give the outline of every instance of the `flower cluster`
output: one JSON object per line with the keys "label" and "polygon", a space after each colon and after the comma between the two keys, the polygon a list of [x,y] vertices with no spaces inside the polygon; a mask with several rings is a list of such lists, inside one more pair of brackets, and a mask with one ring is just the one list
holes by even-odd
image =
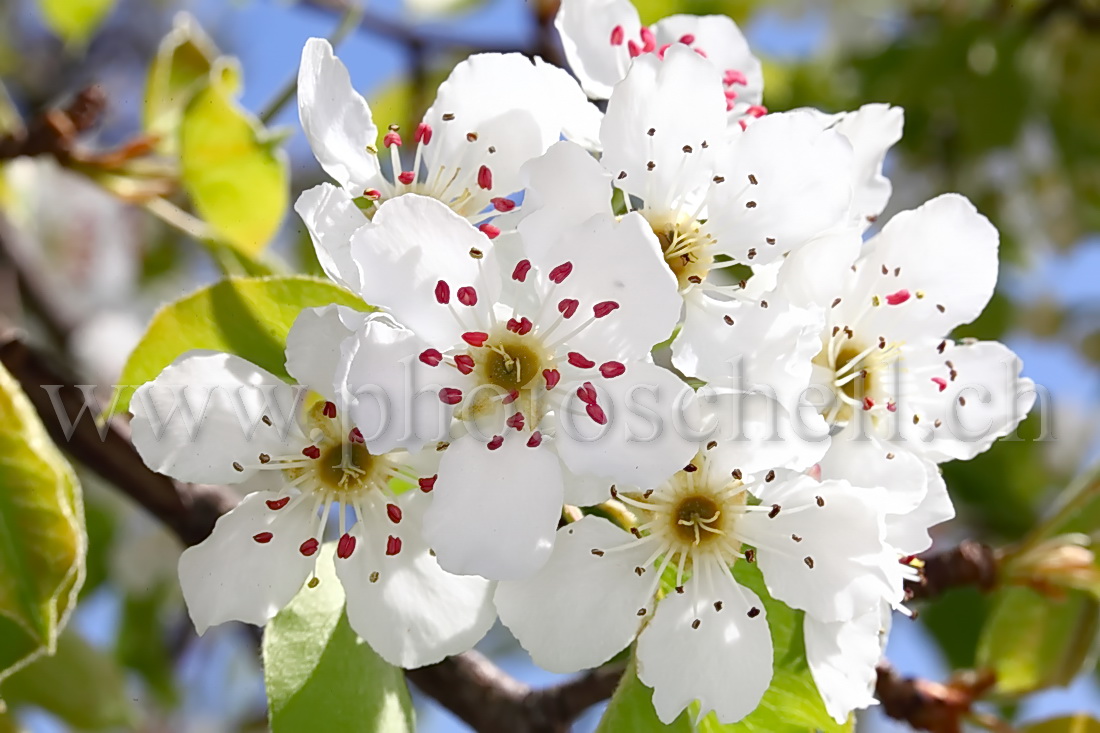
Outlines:
{"label": "flower cluster", "polygon": [[318,162],[334,180],[304,192],[296,205],[327,275],[377,309],[367,314],[336,305],[301,313],[286,342],[287,382],[234,355],[188,352],[138,392],[132,402],[134,442],[149,466],[185,481],[241,484],[248,493],[205,542],[183,553],[179,578],[198,630],[232,619],[264,624],[311,579],[328,524],[336,524],[334,557],[351,625],[384,659],[407,668],[425,665],[472,647],[499,617],[543,668],[564,673],[597,666],[635,642],[638,672],[661,719],[669,722],[695,701],[726,723],[750,714],[769,687],[774,660],[766,603],[802,611],[807,661],[829,712],[840,721],[867,705],[891,609],[900,609],[911,556],[930,546],[929,528],[954,516],[938,463],[972,457],[1014,429],[1034,399],[1014,354],[998,343],[950,340],[948,333],[978,316],[993,293],[997,271],[998,232],[965,198],[950,193],[897,216],[866,238],[892,191],[881,170],[888,149],[901,136],[902,110],[882,104],[832,116],[812,110],[767,113],[760,67],[732,20],[678,15],[644,27],[627,0],[564,0],[557,23],[573,73],[514,54],[477,54],[457,65],[416,129],[380,131],[328,43],[315,39],[305,45],[299,76],[300,119]]}

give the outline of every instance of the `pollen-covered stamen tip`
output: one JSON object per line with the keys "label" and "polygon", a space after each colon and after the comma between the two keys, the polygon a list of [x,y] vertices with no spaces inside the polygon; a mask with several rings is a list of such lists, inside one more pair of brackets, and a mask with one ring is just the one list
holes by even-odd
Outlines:
{"label": "pollen-covered stamen tip", "polygon": [[462,334],[462,339],[471,346],[476,347],[482,347],[488,339],[488,334],[484,332],[467,332]]}
{"label": "pollen-covered stamen tip", "polygon": [[650,28],[643,26],[640,30],[640,36],[643,43],[642,51],[645,53],[651,53],[656,47],[656,40],[655,35]]}
{"label": "pollen-covered stamen tip", "polygon": [[339,538],[337,546],[337,556],[341,559],[347,559],[352,555],[355,549],[357,541],[355,537],[346,533]]}
{"label": "pollen-covered stamen tip", "polygon": [[457,298],[460,303],[466,306],[473,306],[477,304],[478,300],[476,289],[469,286],[463,286],[458,289],[457,294]]}
{"label": "pollen-covered stamen tip", "polygon": [[568,363],[575,367],[586,369],[591,368],[595,366],[595,362],[585,357],[578,352],[569,352],[567,356]]}
{"label": "pollen-covered stamen tip", "polygon": [[576,312],[579,307],[579,301],[576,299],[567,298],[560,301],[557,307],[562,316],[567,319],[572,317]]}
{"label": "pollen-covered stamen tip", "polygon": [[490,201],[496,211],[504,213],[512,211],[516,207],[516,203],[509,199],[502,197],[493,197]]}
{"label": "pollen-covered stamen tip", "polygon": [[633,39],[627,42],[628,50],[629,55],[633,58],[638,57],[641,53],[641,47]]}
{"label": "pollen-covered stamen tip", "polygon": [[525,418],[522,412],[517,412],[506,420],[506,425],[511,428],[518,430],[522,430],[525,423]]}
{"label": "pollen-covered stamen tip", "polygon": [[402,542],[400,538],[390,535],[387,540],[386,553],[387,556],[393,556],[399,554],[402,548]]}
{"label": "pollen-covered stamen tip", "polygon": [[419,144],[427,145],[430,143],[432,136],[432,129],[430,125],[422,121],[417,128],[413,139]]}
{"label": "pollen-covered stamen tip", "polygon": [[491,223],[487,222],[478,226],[479,231],[486,235],[491,240],[497,238],[501,232],[500,228]]}
{"label": "pollen-covered stamen tip", "polygon": [[612,378],[625,374],[626,368],[621,362],[610,361],[601,365],[599,368],[601,375],[606,378]]}
{"label": "pollen-covered stamen tip", "polygon": [[433,348],[428,348],[419,355],[419,360],[426,365],[434,367],[439,365],[442,362],[443,356],[441,352]]}
{"label": "pollen-covered stamen tip", "polygon": [[445,404],[452,405],[459,404],[462,400],[462,391],[456,388],[445,387],[440,389],[439,394],[439,400]]}
{"label": "pollen-covered stamen tip", "polygon": [[380,191],[376,189],[371,188],[364,191],[363,196],[369,200],[374,201],[380,199],[382,195]]}
{"label": "pollen-covered stamen tip", "polygon": [[518,262],[515,267],[512,274],[512,279],[513,279],[519,282],[524,282],[532,266],[529,260],[524,259]]}
{"label": "pollen-covered stamen tip", "polygon": [[527,447],[532,448],[538,447],[542,441],[542,434],[538,431],[534,431],[526,443]]}
{"label": "pollen-covered stamen tip", "polygon": [[586,405],[586,413],[596,424],[603,425],[607,423],[607,416],[603,409],[598,404],[592,403]]}
{"label": "pollen-covered stamen tip", "polygon": [[491,169],[485,165],[481,165],[477,174],[477,183],[479,187],[485,190],[492,190],[493,180]]}
{"label": "pollen-covered stamen tip", "polygon": [[337,409],[335,404],[330,401],[326,401],[322,409],[322,414],[327,418],[334,419],[337,414]]}
{"label": "pollen-covered stamen tip", "polygon": [[394,145],[401,146],[402,144],[402,139],[399,133],[395,130],[390,130],[384,137],[383,142],[385,147],[388,148]]}
{"label": "pollen-covered stamen tip", "polygon": [[686,45],[690,45],[694,44],[695,40],[695,36],[691,34],[685,34],[679,38],[679,42]]}
{"label": "pollen-covered stamen tip", "polygon": [[445,281],[440,280],[436,283],[434,294],[438,303],[444,305],[449,303],[450,297],[450,287]]}
{"label": "pollen-covered stamen tip", "polygon": [[500,448],[503,444],[504,440],[503,436],[495,435],[487,444],[487,448],[490,450],[496,450]]}
{"label": "pollen-covered stamen tip", "polygon": [[593,310],[595,318],[601,318],[605,317],[620,307],[619,303],[612,301],[605,301],[597,304],[593,307]]}
{"label": "pollen-covered stamen tip", "polygon": [[945,378],[939,377],[932,377],[931,381],[937,385],[939,393],[945,391],[947,387],[947,382]]}
{"label": "pollen-covered stamen tip", "polygon": [[400,522],[402,518],[402,510],[397,504],[389,503],[386,507],[387,515],[390,521],[396,524]]}
{"label": "pollen-covered stamen tip", "polygon": [[302,450],[302,454],[308,458],[316,460],[320,457],[321,453],[320,448],[314,445],[310,445]]}
{"label": "pollen-covered stamen tip", "polygon": [[573,264],[567,261],[552,269],[549,274],[549,279],[556,284],[562,283],[569,275],[573,269]]}
{"label": "pollen-covered stamen tip", "polygon": [[252,539],[256,542],[260,544],[265,544],[270,542],[273,538],[273,533],[264,531],[254,535]]}
{"label": "pollen-covered stamen tip", "polygon": [[547,391],[548,390],[553,389],[559,382],[561,377],[560,373],[555,369],[545,369],[542,374],[545,381]]}
{"label": "pollen-covered stamen tip", "polygon": [[874,408],[875,402],[869,397],[865,397],[862,402],[862,406],[865,411],[868,411]]}
{"label": "pollen-covered stamen tip", "polygon": [[349,432],[348,438],[349,442],[357,444],[365,444],[365,440],[361,432],[358,428],[352,428]]}
{"label": "pollen-covered stamen tip", "polygon": [[911,296],[910,292],[906,289],[901,289],[894,293],[886,295],[885,298],[886,302],[890,305],[899,305],[909,300]]}
{"label": "pollen-covered stamen tip", "polygon": [[309,557],[315,554],[319,548],[320,544],[318,540],[314,538],[310,538],[302,543],[299,548],[299,552],[304,556]]}
{"label": "pollen-covered stamen tip", "polygon": [[591,382],[585,382],[584,384],[577,388],[576,393],[579,399],[586,404],[595,404],[598,399],[598,395],[594,386]]}
{"label": "pollen-covered stamen tip", "polygon": [[281,509],[289,503],[291,497],[287,496],[276,500],[268,500],[265,502],[269,509],[276,511]]}
{"label": "pollen-covered stamen tip", "polygon": [[397,176],[398,180],[401,184],[408,185],[412,184],[415,179],[415,172],[411,171],[403,171]]}
{"label": "pollen-covered stamen tip", "polygon": [[610,36],[610,44],[614,46],[621,46],[625,39],[625,30],[621,25],[617,25],[612,30]]}
{"label": "pollen-covered stamen tip", "polygon": [[418,486],[421,491],[425,493],[431,492],[435,487],[439,475],[433,475],[429,477],[423,477],[418,479]]}
{"label": "pollen-covered stamen tip", "polygon": [[454,357],[454,362],[457,369],[464,375],[469,374],[472,372],[475,366],[475,362],[473,358],[466,354],[459,354]]}

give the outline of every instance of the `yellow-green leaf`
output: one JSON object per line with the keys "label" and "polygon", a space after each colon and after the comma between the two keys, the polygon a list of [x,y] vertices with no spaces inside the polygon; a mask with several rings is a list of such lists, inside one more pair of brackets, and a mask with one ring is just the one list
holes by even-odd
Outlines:
{"label": "yellow-green leaf", "polygon": [[317,565],[318,583],[312,588],[307,585],[266,627],[262,646],[265,682],[269,706],[269,724],[273,733],[296,733],[300,731],[383,731],[387,733],[403,733],[414,730],[412,705],[402,671],[384,661],[352,631],[344,612],[344,593],[336,576],[332,558],[334,551],[331,542],[323,550],[324,555]]}
{"label": "yellow-green leaf", "polygon": [[326,280],[302,276],[260,278],[232,278],[201,289],[159,310],[142,339],[132,352],[122,372],[119,398],[110,408],[113,413],[126,411],[134,389],[155,377],[182,353],[195,349],[223,351],[236,354],[284,378],[289,378],[285,370],[285,340],[291,326],[301,310],[335,303],[363,310],[368,307],[356,296]]}
{"label": "yellow-green leaf", "polygon": [[0,681],[42,654],[54,653],[57,639],[83,581],[86,544],[80,488],[72,469],[51,441],[27,397],[13,377],[0,366],[0,542]]}
{"label": "yellow-green leaf", "polygon": [[105,19],[115,4],[115,0],[39,0],[40,9],[49,28],[68,44],[79,46],[86,43]]}
{"label": "yellow-green leaf", "polygon": [[181,12],[176,16],[172,30],[161,40],[147,76],[143,114],[143,125],[146,132],[159,137],[158,148],[164,154],[174,156],[178,151],[178,132],[184,109],[197,92],[209,84],[212,66],[219,50],[190,14]]}
{"label": "yellow-green leaf", "polygon": [[1072,716],[1050,719],[1026,725],[1018,728],[1021,733],[1100,733],[1100,721],[1084,712]]}
{"label": "yellow-green leaf", "polygon": [[234,101],[239,85],[239,69],[226,62],[216,66],[211,73],[211,83],[195,95],[186,106],[180,128],[180,152],[182,180],[198,214],[225,240],[247,254],[254,255],[262,251],[279,228],[289,202],[289,178],[286,156],[257,118]]}

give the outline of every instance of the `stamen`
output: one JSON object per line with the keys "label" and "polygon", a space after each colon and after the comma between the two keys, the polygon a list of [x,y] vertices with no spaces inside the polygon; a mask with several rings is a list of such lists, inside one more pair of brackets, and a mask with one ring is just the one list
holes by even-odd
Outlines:
{"label": "stamen", "polygon": [[501,231],[499,227],[487,222],[480,225],[478,229],[491,240],[495,239],[500,235]]}
{"label": "stamen", "polygon": [[472,331],[462,334],[462,339],[468,344],[474,347],[482,347],[489,338],[488,333]]}
{"label": "stamen", "polygon": [[625,374],[626,368],[621,362],[609,361],[600,366],[599,369],[602,376],[606,378],[612,378]]}
{"label": "stamen", "polygon": [[567,356],[568,363],[575,367],[585,369],[591,368],[595,366],[595,362],[585,357],[581,354],[577,352],[569,352]]}
{"label": "stamen", "polygon": [[316,553],[319,548],[320,544],[318,540],[314,538],[310,538],[303,542],[300,546],[299,550],[302,555],[308,557]]}
{"label": "stamen", "polygon": [[474,306],[478,301],[476,290],[472,287],[468,286],[463,286],[458,289],[457,294],[457,298],[459,302],[466,306]]}
{"label": "stamen", "polygon": [[260,544],[265,544],[270,542],[273,538],[273,534],[270,532],[262,532],[253,536],[254,541]]}
{"label": "stamen", "polygon": [[387,515],[391,522],[395,523],[395,524],[400,522],[402,518],[402,510],[398,505],[391,503],[386,505]]}
{"label": "stamen", "polygon": [[538,431],[534,431],[528,440],[526,445],[530,448],[536,448],[541,444],[542,440],[542,434]]}
{"label": "stamen", "polygon": [[524,259],[517,263],[512,274],[513,279],[519,282],[524,282],[532,266],[529,260]]}
{"label": "stamen", "polygon": [[341,559],[347,559],[353,554],[357,541],[355,537],[345,532],[338,541],[337,550],[337,557]]}
{"label": "stamen", "polygon": [[555,369],[543,369],[543,375],[546,385],[547,390],[553,389],[559,382],[561,377],[560,372]]}
{"label": "stamen", "polygon": [[573,264],[567,261],[552,269],[549,275],[549,279],[556,284],[559,284],[563,282],[573,270]]}
{"label": "stamen", "polygon": [[482,165],[479,170],[477,176],[477,182],[479,187],[485,190],[491,190],[493,182],[491,170],[486,165]]}
{"label": "stamen", "polygon": [[402,545],[401,538],[390,535],[387,540],[386,555],[389,556],[395,556],[401,551]]}
{"label": "stamen", "polygon": [[266,504],[270,510],[276,511],[285,507],[290,500],[289,496],[274,500],[267,500]]}
{"label": "stamen", "polygon": [[449,303],[450,297],[450,289],[448,284],[445,281],[441,280],[437,282],[435,289],[435,296],[438,303],[445,304]]}
{"label": "stamen", "polygon": [[433,348],[428,348],[419,355],[419,360],[426,365],[434,367],[439,365],[442,362],[443,356],[441,352]]}
{"label": "stamen", "polygon": [[500,448],[503,444],[503,437],[499,435],[495,435],[487,444],[487,448],[490,450],[496,450]]}
{"label": "stamen", "polygon": [[425,493],[431,492],[434,488],[438,478],[438,474],[427,477],[418,479],[418,485],[420,490]]}
{"label": "stamen", "polygon": [[602,318],[608,315],[612,312],[620,307],[619,303],[612,301],[604,301],[594,306],[593,310],[596,318]]}
{"label": "stamen", "polygon": [[453,405],[459,404],[462,400],[462,392],[460,389],[448,387],[440,388],[439,395],[440,401],[444,403],[444,404]]}

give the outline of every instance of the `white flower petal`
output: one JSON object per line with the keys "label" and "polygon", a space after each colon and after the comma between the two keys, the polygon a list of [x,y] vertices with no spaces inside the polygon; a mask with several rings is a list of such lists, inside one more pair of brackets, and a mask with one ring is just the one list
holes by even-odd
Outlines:
{"label": "white flower petal", "polygon": [[305,309],[297,317],[287,336],[286,355],[286,369],[299,385],[305,386],[333,402],[335,393],[334,385],[341,356],[341,346],[344,340],[356,333],[368,318],[369,314],[338,305],[331,305],[318,308]]}
{"label": "white flower petal", "polygon": [[915,555],[928,549],[933,543],[929,532],[930,528],[954,518],[955,510],[942,475],[937,465],[927,460],[923,462],[927,476],[924,497],[918,506],[906,512],[888,513],[886,517],[886,541],[902,555]]}
{"label": "white flower petal", "polygon": [[[133,444],[146,464],[155,471],[186,482],[199,483],[238,483],[254,475],[260,454],[279,455],[292,454],[305,445],[297,427],[297,399],[301,391],[262,369],[236,356],[219,352],[191,351],[178,358],[152,381],[138,388],[131,402]],[[261,420],[266,414],[272,420],[270,427]]]}
{"label": "white flower petal", "polygon": [[[752,591],[724,578],[714,579],[698,597],[699,602],[696,608],[693,584],[703,582],[693,576],[683,594],[672,593],[660,601],[653,619],[640,635],[637,647],[638,677],[654,689],[653,702],[659,718],[668,725],[697,698],[701,702],[700,717],[713,710],[723,724],[735,723],[754,710],[769,687],[772,675],[773,647],[763,603]],[[753,607],[760,612],[750,617]]]}
{"label": "white flower petal", "polygon": [[880,492],[839,481],[818,482],[806,475],[788,480],[754,486],[754,493],[766,504],[779,504],[782,510],[773,514],[757,512],[747,514],[738,519],[738,533],[757,548],[757,559],[769,591],[776,599],[814,615],[822,621],[848,620],[878,605],[884,599],[892,600],[901,594],[901,587],[889,587],[886,573],[878,571],[878,566],[897,565],[897,555],[883,542],[884,526]]}
{"label": "white flower petal", "polygon": [[318,261],[324,271],[330,278],[354,291],[360,290],[359,273],[351,258],[350,245],[354,232],[362,226],[368,226],[370,222],[345,190],[328,183],[324,183],[302,192],[295,204],[295,209],[308,229]]}
{"label": "white flower petal", "polygon": [[854,196],[852,207],[852,223],[864,230],[874,222],[886,206],[892,191],[892,184],[882,173],[884,160],[889,149],[901,139],[904,122],[904,112],[902,108],[879,103],[864,105],[855,111],[842,113],[834,117],[832,128],[846,137],[853,146],[855,158]]}
{"label": "white flower petal", "polygon": [[908,344],[902,347],[904,366],[911,376],[910,391],[899,399],[900,425],[905,446],[936,462],[952,459],[969,459],[988,449],[994,440],[1013,431],[1030,410],[1037,396],[1033,381],[1020,375],[1022,365],[1018,356],[1004,345],[993,341],[962,342],[945,341]]}
{"label": "white flower petal", "polygon": [[702,440],[706,445],[705,455],[718,475],[731,475],[735,469],[746,475],[776,469],[804,470],[820,460],[829,447],[828,429],[820,415],[814,413],[793,417],[780,405],[766,395],[735,392],[722,392],[717,394],[701,393],[703,422],[717,426],[715,432]]}
{"label": "white flower petal", "polygon": [[[546,564],[535,574],[523,580],[500,583],[496,591],[495,602],[502,621],[508,627],[539,666],[551,672],[566,673],[597,666],[608,660],[633,640],[641,621],[637,611],[652,607],[654,568],[645,568],[640,576],[634,569],[645,563],[653,549],[652,545],[636,541],[631,535],[602,518],[586,516],[558,530],[554,551]],[[607,551],[628,544],[630,549]]]}
{"label": "white flower petal", "polygon": [[[708,204],[710,218],[703,229],[714,237],[716,250],[740,262],[756,266],[774,261],[813,238],[847,222],[852,193],[851,186],[853,155],[850,143],[840,133],[823,129],[814,115],[801,111],[768,115],[756,121],[723,152],[716,164],[716,171],[724,180],[712,188]],[[791,215],[791,201],[799,202],[797,215]]]}
{"label": "white flower petal", "polygon": [[526,163],[520,173],[526,188],[522,209],[523,217],[518,226],[526,252],[530,257],[539,258],[570,229],[599,214],[611,215],[611,176],[592,155],[576,144],[565,140],[552,145],[545,154]]}
{"label": "white flower petal", "polygon": [[716,386],[728,386],[743,390],[761,389],[773,393],[784,407],[791,410],[811,381],[811,360],[820,350],[824,322],[820,311],[793,307],[779,296],[767,296],[765,309],[759,302],[720,301],[694,289],[685,299],[685,316],[683,325],[673,344],[673,364],[684,374],[702,379]]}
{"label": "white flower petal", "polygon": [[359,333],[343,342],[342,362],[336,371],[346,376],[346,393],[352,420],[363,436],[367,447],[373,454],[382,454],[401,448],[413,450],[446,438],[450,427],[451,409],[440,401],[438,393],[441,386],[454,386],[458,371],[444,362],[432,368],[418,358],[429,346],[415,334],[396,323],[387,315],[375,312],[366,318]]}
{"label": "white flower petal", "polygon": [[[655,344],[662,342],[672,334],[680,315],[681,301],[674,276],[663,260],[656,237],[641,215],[631,212],[618,221],[610,215],[597,215],[567,232],[541,257],[531,257],[532,264],[539,269],[538,287],[555,303],[566,298],[577,298],[582,310],[574,317],[575,321],[590,320],[598,303],[614,302],[619,308],[571,336],[568,323],[558,327],[557,338],[568,336],[562,350],[578,352],[595,361],[637,359],[646,356]],[[555,268],[567,262],[573,265],[572,271],[561,284],[552,284],[547,275]],[[550,312],[551,321],[559,317],[556,310]]]}
{"label": "white flower petal", "polygon": [[470,434],[452,443],[442,458],[432,504],[424,515],[424,535],[437,554],[441,567],[456,574],[474,574],[495,580],[516,580],[533,574],[545,563],[551,554],[563,497],[562,478],[559,460],[547,439],[537,448],[527,447],[527,435],[511,431],[494,451]]}
{"label": "white flower petal", "polygon": [[840,724],[844,724],[853,711],[878,704],[873,694],[877,676],[876,667],[882,656],[884,637],[882,626],[882,611],[877,607],[849,621],[829,623],[820,622],[807,614],[803,626],[807,660],[816,686],[825,704],[827,712]]}
{"label": "white flower petal", "polygon": [[[371,508],[349,533],[357,539],[351,557],[335,559],[337,574],[346,591],[348,620],[354,630],[388,663],[410,669],[441,661],[444,657],[467,651],[485,635],[495,620],[491,582],[479,577],[453,575],[442,570],[421,535],[420,526],[430,497],[415,490],[401,494],[393,504],[401,509],[400,522],[392,522],[385,507],[380,503]],[[401,540],[397,554],[386,554],[393,542],[390,538]]]}
{"label": "white flower petal", "polygon": [[[859,257],[863,244],[859,230],[855,228],[845,228],[815,238],[792,252],[780,263],[775,263],[769,267],[778,267],[776,287],[777,292],[793,304],[831,310],[833,301],[844,292],[844,287],[851,276],[851,267]],[[749,281],[750,288],[759,275],[754,267],[754,275]]]}
{"label": "white flower petal", "polygon": [[314,155],[324,170],[342,186],[357,193],[377,183],[380,176],[378,159],[366,149],[376,143],[378,132],[367,103],[353,88],[346,67],[334,55],[331,45],[324,39],[310,38],[304,46],[298,78],[298,104],[300,121]]}
{"label": "white flower petal", "polygon": [[687,40],[692,49],[702,54],[724,75],[728,71],[738,72],[744,76],[744,84],[738,83],[726,84],[726,90],[737,93],[730,113],[734,116],[741,116],[749,106],[759,105],[762,99],[764,82],[761,63],[751,52],[747,40],[732,19],[724,15],[710,15],[702,16],[678,14],[661,19],[654,26],[658,48]]}
{"label": "white flower petal", "polygon": [[651,53],[637,58],[623,81],[617,85],[608,103],[600,133],[604,149],[601,162],[615,177],[617,186],[645,201],[647,209],[676,211],[684,201],[711,184],[715,154],[726,130],[725,102],[720,74],[714,66],[679,43],[668,50],[663,61]]}
{"label": "white flower petal", "polygon": [[886,441],[869,429],[861,429],[861,420],[854,420],[834,434],[827,454],[820,460],[821,478],[846,480],[860,487],[878,487],[884,490],[887,511],[891,514],[907,514],[921,504],[927,492],[928,474],[925,461],[908,450],[905,446]]}
{"label": "white flower petal", "polygon": [[647,362],[629,362],[623,375],[607,379],[598,376],[588,379],[597,391],[597,404],[603,411],[607,421],[603,425],[596,423],[586,405],[574,393],[582,385],[581,379],[562,381],[568,396],[555,414],[557,450],[563,461],[574,474],[603,477],[609,481],[648,487],[657,486],[688,463],[697,450],[699,437],[691,431],[702,427],[693,391],[672,372]]}
{"label": "white flower petal", "polygon": [[371,226],[359,229],[352,241],[352,256],[360,270],[363,299],[370,304],[386,308],[404,325],[416,332],[419,337],[443,350],[458,342],[460,334],[467,330],[450,314],[448,305],[439,304],[433,292],[440,281],[447,283],[452,300],[459,287],[473,286],[478,294],[478,307],[464,309],[464,316],[470,321],[476,313],[484,313],[499,293],[501,279],[493,256],[476,259],[470,255],[472,248],[487,253],[492,251],[485,236],[467,221],[438,200],[414,194],[406,194],[384,202],[378,209]]}
{"label": "white flower petal", "polygon": [[[917,209],[896,214],[866,245],[865,255],[858,264],[858,275],[837,315],[848,315],[858,333],[886,336],[890,342],[942,337],[958,325],[969,323],[981,313],[993,293],[998,271],[998,233],[991,223],[964,197],[957,194],[945,194],[927,202]],[[861,316],[877,296],[881,304]],[[899,304],[889,304],[888,296],[904,298]]]}
{"label": "white flower petal", "polygon": [[190,615],[200,636],[211,626],[234,620],[262,626],[294,597],[314,566],[315,558],[301,555],[299,546],[311,536],[315,517],[308,497],[273,511],[266,503],[286,495],[274,492],[256,492],[245,497],[238,506],[218,519],[211,535],[201,543],[184,551],[179,562],[180,583]]}
{"label": "white flower petal", "polygon": [[[613,86],[622,79],[631,64],[626,41],[640,39],[641,25],[638,14],[630,0],[562,0],[555,22],[570,67],[588,96],[597,99],[606,99],[611,95]],[[623,39],[617,44],[612,44],[612,33],[618,27],[623,28]]]}

